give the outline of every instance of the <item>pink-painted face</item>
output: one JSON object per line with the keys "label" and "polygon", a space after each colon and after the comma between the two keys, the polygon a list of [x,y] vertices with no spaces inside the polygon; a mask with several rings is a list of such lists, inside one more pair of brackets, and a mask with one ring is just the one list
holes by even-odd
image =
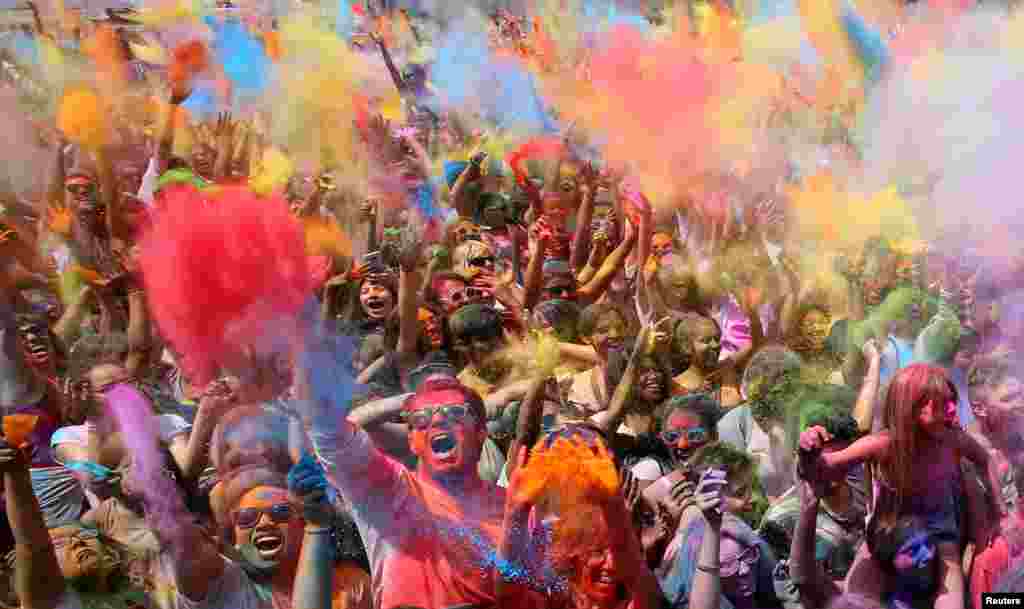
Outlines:
{"label": "pink-painted face", "polygon": [[940,402],[930,400],[920,408],[917,417],[917,422],[924,433],[937,439],[944,437],[946,433],[958,423],[956,403],[952,401]]}
{"label": "pink-painted face", "polygon": [[468,475],[471,469],[476,468],[486,431],[482,421],[478,421],[463,393],[457,390],[443,389],[416,398],[415,403],[404,413],[409,426],[409,443],[413,452],[420,460],[421,466],[432,476]]}

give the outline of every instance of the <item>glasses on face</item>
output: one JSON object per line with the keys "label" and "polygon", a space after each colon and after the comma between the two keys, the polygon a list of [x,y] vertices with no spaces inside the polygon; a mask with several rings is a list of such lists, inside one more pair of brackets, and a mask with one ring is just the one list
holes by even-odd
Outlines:
{"label": "glasses on face", "polygon": [[56,550],[74,545],[76,543],[84,543],[93,540],[98,539],[99,535],[98,531],[94,529],[83,528],[78,530],[73,533],[66,535],[60,535],[52,540],[53,545]]}
{"label": "glasses on face", "polygon": [[495,257],[477,257],[469,260],[468,264],[473,267],[480,268],[489,269],[494,267],[495,263]]}
{"label": "glasses on face", "polygon": [[275,524],[282,524],[291,520],[295,514],[294,508],[289,503],[280,503],[267,508],[245,508],[238,510],[235,514],[235,526],[242,529],[250,529],[255,527],[260,520],[263,514],[268,515]]}
{"label": "glasses on face", "polygon": [[456,424],[462,424],[474,416],[467,405],[450,405],[433,408],[423,408],[405,414],[404,417],[408,423],[413,429],[421,431],[430,428],[434,418],[435,414],[440,414],[445,421]]}
{"label": "glasses on face", "polygon": [[752,545],[742,552],[736,559],[722,562],[720,574],[722,578],[734,577],[739,573],[741,564],[746,566],[752,570],[759,560],[760,556],[760,550],[758,545]]}
{"label": "glasses on face", "polygon": [[708,441],[709,435],[706,429],[702,427],[695,427],[684,430],[664,430],[660,435],[663,441],[667,444],[674,445],[678,443],[680,439],[685,436],[689,444],[694,444],[703,443]]}
{"label": "glasses on face", "polygon": [[93,193],[95,189],[95,185],[91,184],[81,184],[78,183],[74,184],[70,184],[66,186],[66,190],[74,195],[81,196],[89,195]]}
{"label": "glasses on face", "polygon": [[570,299],[572,292],[568,287],[554,287],[552,288],[547,288],[543,291],[547,297],[551,299]]}

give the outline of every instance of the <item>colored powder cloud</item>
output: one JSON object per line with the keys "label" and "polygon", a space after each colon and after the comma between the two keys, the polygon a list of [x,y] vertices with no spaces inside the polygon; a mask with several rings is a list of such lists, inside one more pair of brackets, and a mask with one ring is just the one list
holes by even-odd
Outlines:
{"label": "colored powder cloud", "polygon": [[507,129],[516,128],[533,131],[551,130],[553,122],[538,98],[534,79],[522,63],[512,56],[497,56],[491,51],[483,20],[473,16],[468,16],[452,25],[437,48],[436,61],[431,70],[431,80],[439,91],[441,97],[437,100],[435,109],[462,109],[477,113],[490,123]]}

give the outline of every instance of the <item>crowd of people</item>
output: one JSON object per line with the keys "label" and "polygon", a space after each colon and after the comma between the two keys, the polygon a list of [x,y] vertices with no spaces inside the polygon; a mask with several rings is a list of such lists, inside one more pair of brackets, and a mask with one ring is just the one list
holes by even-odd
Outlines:
{"label": "crowd of people", "polygon": [[[0,201],[0,376],[2,504],[0,602],[5,608],[348,609],[559,607],[579,609],[982,608],[983,593],[1024,591],[1024,400],[1017,254],[1000,259],[932,240],[906,240],[880,231],[863,239],[809,239],[787,188],[803,178],[735,170],[689,176],[693,195],[661,201],[629,165],[602,160],[600,143],[555,108],[542,108],[550,128],[525,134],[437,101],[446,86],[416,54],[428,32],[445,28],[420,11],[342,4],[355,15],[348,27],[329,31],[349,60],[381,61],[399,94],[397,111],[384,96],[353,97],[331,120],[353,123],[349,132],[234,104],[206,114],[193,101],[204,73],[222,94],[234,76],[202,42],[189,39],[160,53],[152,33],[169,22],[124,10],[51,24],[30,4],[31,23],[4,33],[2,104],[23,118],[36,140],[8,145],[47,151],[46,180],[10,180]],[[542,21],[497,11],[486,34],[493,49],[554,72]],[[224,4],[209,12],[210,23],[240,22],[272,61],[295,51],[275,38],[279,24]],[[827,161],[857,164],[857,144],[829,127],[807,129]],[[283,142],[274,121],[308,129],[320,161],[304,167],[294,140]],[[711,2],[677,15],[679,23],[737,13],[732,3]],[[652,8],[644,23],[673,30],[673,20]],[[53,53],[65,68],[54,90]],[[685,37],[714,36],[694,25]],[[586,53],[564,61],[586,68]]]}

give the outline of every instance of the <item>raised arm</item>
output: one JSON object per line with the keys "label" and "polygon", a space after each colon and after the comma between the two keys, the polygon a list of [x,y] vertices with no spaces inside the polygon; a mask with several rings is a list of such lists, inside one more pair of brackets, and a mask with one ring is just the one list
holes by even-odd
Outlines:
{"label": "raised arm", "polygon": [[625,371],[613,394],[606,412],[597,415],[594,419],[598,426],[603,432],[605,437],[612,437],[622,421],[628,409],[633,393],[633,388],[636,382],[638,364],[640,359],[647,349],[650,331],[645,327],[639,333]]}
{"label": "raised arm", "polygon": [[832,439],[823,427],[814,426],[804,431],[800,437],[800,477],[813,482],[839,474],[860,463],[886,458],[891,448],[891,439],[887,431],[866,436],[857,440],[845,449],[822,454],[821,447]]}
{"label": "raised arm", "polygon": [[816,523],[820,502],[820,498],[810,483],[802,480],[798,482],[800,501],[800,512],[791,546],[790,571],[792,580],[799,592],[800,599],[805,609],[824,609],[832,599],[841,593],[839,586],[825,573],[822,564],[817,561],[815,553],[816,537]]}
{"label": "raised arm", "polygon": [[631,223],[627,222],[623,241],[606,259],[592,280],[577,290],[578,299],[582,302],[592,303],[598,300],[611,284],[616,274],[623,266],[628,255],[636,243],[638,235],[637,230]]}
{"label": "raised arm", "polygon": [[64,579],[40,507],[33,491],[28,464],[22,452],[0,438],[0,469],[3,473],[6,513],[15,542],[15,569],[14,586],[22,606],[26,609],[55,609],[65,593],[65,588],[62,584]]}
{"label": "raised arm", "polygon": [[862,351],[868,363],[868,371],[862,383],[853,412],[853,416],[857,423],[859,429],[863,432],[870,432],[874,419],[880,381],[880,375],[881,357],[875,341],[871,339],[865,343]]}
{"label": "raised arm", "polygon": [[597,188],[597,176],[593,167],[588,163],[583,172],[581,188],[582,192],[582,201],[576,215],[576,223],[569,263],[570,269],[574,272],[578,272],[590,245],[590,234]]}
{"label": "raised arm", "polygon": [[414,355],[417,350],[417,342],[419,333],[418,322],[418,290],[420,286],[420,275],[417,271],[422,243],[412,231],[416,230],[408,227],[403,233],[402,243],[398,254],[400,270],[398,292],[399,326],[399,335],[397,351],[400,355],[407,356]]}
{"label": "raised arm", "polygon": [[529,310],[539,301],[543,278],[543,267],[550,237],[539,230],[531,230],[529,245],[530,252],[524,286],[524,309]]}

